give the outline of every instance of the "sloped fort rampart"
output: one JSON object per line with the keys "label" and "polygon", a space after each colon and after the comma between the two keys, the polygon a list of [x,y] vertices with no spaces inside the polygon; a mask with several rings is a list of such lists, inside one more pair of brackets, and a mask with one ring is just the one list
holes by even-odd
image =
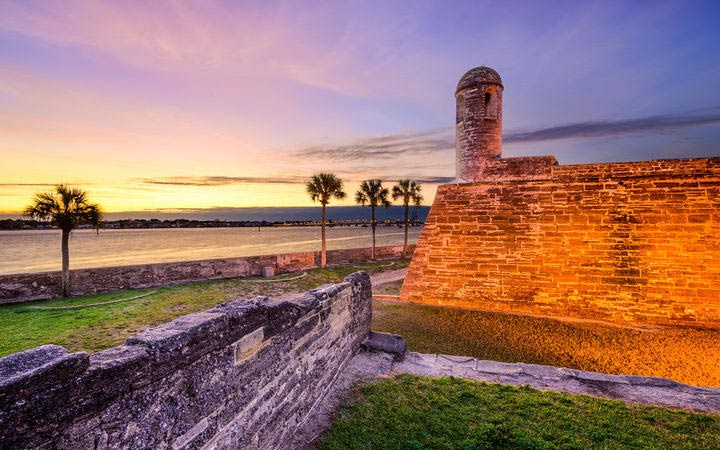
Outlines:
{"label": "sloped fort rampart", "polygon": [[[458,105],[458,183],[440,186],[419,241],[400,297],[404,301],[482,309],[605,320],[624,323],[720,327],[720,158],[707,158],[561,166],[554,157],[500,158],[499,148],[488,149],[483,146],[500,146],[498,141],[479,140],[470,152],[464,132],[487,126],[497,130],[496,118],[486,117],[481,107],[470,115]],[[461,80],[457,96],[467,95],[467,89],[475,89],[474,97],[482,98],[488,75],[471,71]],[[502,83],[496,73],[489,80],[491,87]]]}
{"label": "sloped fort rampart", "polygon": [[371,308],[370,276],[360,271],[347,277],[343,283],[324,286],[292,302],[263,299],[234,301],[205,312],[188,315],[130,338],[125,344],[96,354],[69,353],[61,347],[48,345],[0,359],[0,447],[78,449],[111,448],[193,449],[198,448],[287,448],[287,442],[310,415],[370,332]]}

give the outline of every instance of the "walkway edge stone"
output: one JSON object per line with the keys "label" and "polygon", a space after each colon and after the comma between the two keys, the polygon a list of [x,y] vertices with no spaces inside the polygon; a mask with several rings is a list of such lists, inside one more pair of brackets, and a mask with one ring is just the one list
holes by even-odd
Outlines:
{"label": "walkway edge stone", "polygon": [[[478,360],[471,357],[425,354],[409,352],[403,361],[395,362],[387,375],[395,375],[405,373],[423,376],[440,377],[451,376],[479,381],[521,386],[525,385],[542,390],[551,390],[571,394],[584,394],[604,398],[614,399],[633,404],[645,404],[692,411],[720,414],[720,388],[709,388],[686,385],[669,379],[631,375],[615,375],[542,365]],[[356,358],[363,357],[361,352]]]}

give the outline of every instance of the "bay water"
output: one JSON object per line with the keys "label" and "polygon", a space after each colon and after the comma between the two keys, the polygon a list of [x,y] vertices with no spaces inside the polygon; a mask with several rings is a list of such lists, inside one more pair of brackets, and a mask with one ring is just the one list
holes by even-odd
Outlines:
{"label": "bay water", "polygon": [[[218,258],[223,258],[320,250],[320,227],[281,227],[183,228],[100,230],[99,235],[93,230],[76,230],[72,232],[70,242],[70,265],[73,269]],[[38,272],[60,270],[61,258],[61,234],[59,230],[38,230],[6,231],[0,230],[0,274]],[[327,229],[327,250],[370,247],[372,242],[371,227],[338,226]],[[404,233],[401,227],[380,225],[376,230],[377,246],[402,245]],[[409,231],[409,243],[416,243],[422,227],[411,227]]]}

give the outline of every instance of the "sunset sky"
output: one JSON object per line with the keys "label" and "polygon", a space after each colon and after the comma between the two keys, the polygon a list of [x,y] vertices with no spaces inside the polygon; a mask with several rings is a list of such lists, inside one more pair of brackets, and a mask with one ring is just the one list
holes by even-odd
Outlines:
{"label": "sunset sky", "polygon": [[311,205],[302,184],[314,171],[334,171],[344,179],[351,194],[362,179],[379,177],[391,182],[406,176],[423,181],[429,203],[437,185],[454,178],[454,86],[468,68],[484,64],[495,68],[504,79],[504,156],[553,154],[562,164],[720,155],[720,1],[585,2],[321,1],[60,1],[0,0],[0,213],[18,212],[35,193],[61,182],[83,186],[108,212],[226,207]]}

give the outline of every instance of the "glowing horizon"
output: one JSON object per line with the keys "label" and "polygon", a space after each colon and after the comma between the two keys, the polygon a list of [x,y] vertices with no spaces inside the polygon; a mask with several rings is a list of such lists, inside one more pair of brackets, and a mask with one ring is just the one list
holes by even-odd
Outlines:
{"label": "glowing horizon", "polygon": [[[0,2],[0,213],[16,214],[39,192],[61,182],[81,187],[108,212],[168,209],[313,205],[304,190],[304,181],[317,171],[332,171],[344,179],[350,195],[364,178],[381,178],[391,185],[400,178],[424,179],[425,204],[431,204],[437,185],[454,177],[454,85],[465,70],[484,63],[497,69],[505,82],[505,129],[517,139],[507,139],[504,156],[553,154],[562,164],[720,155],[720,36],[717,3],[636,5],[632,2],[549,5],[508,4],[500,9],[474,2],[449,8],[442,2],[414,2],[412,6],[379,2],[345,4],[281,2],[268,7],[264,2],[109,2],[74,0],[66,2],[14,1]],[[577,127],[561,136],[541,131],[569,124]],[[609,122],[620,125],[600,128],[587,125]],[[335,205],[353,205],[351,196]]]}

